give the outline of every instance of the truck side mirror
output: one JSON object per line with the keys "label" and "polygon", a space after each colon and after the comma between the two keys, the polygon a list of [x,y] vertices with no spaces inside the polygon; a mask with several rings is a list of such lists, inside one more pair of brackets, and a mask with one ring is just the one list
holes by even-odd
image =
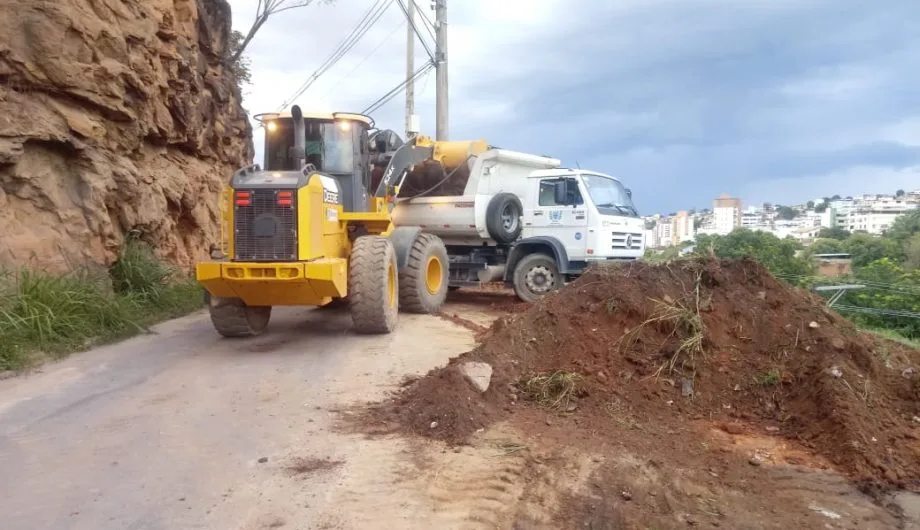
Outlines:
{"label": "truck side mirror", "polygon": [[563,205],[567,204],[568,199],[567,186],[567,182],[564,180],[560,180],[554,184],[554,201],[556,205]]}
{"label": "truck side mirror", "polygon": [[631,200],[632,196],[632,191],[630,188],[626,188],[626,194]]}

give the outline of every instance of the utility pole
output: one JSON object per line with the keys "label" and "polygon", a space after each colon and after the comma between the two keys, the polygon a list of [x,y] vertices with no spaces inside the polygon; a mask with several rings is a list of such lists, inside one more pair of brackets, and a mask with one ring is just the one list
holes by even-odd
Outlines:
{"label": "utility pole", "polygon": [[448,119],[448,80],[447,39],[447,0],[434,0],[435,12],[436,50],[435,54],[436,66],[436,140],[443,141],[448,139],[449,124]]}
{"label": "utility pole", "polygon": [[407,11],[408,16],[407,27],[407,51],[406,74],[407,78],[406,91],[406,111],[405,122],[406,138],[408,139],[412,132],[413,127],[412,118],[415,112],[414,91],[414,81],[413,77],[415,72],[414,61],[415,37],[415,30],[414,26],[416,5],[414,0],[408,0]]}

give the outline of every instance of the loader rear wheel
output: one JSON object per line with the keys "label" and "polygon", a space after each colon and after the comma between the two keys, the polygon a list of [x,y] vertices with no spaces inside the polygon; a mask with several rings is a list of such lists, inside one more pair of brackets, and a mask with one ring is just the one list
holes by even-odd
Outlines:
{"label": "loader rear wheel", "polygon": [[389,239],[379,236],[370,235],[357,238],[353,245],[349,262],[348,283],[348,301],[354,329],[357,333],[368,334],[388,333],[395,329],[398,317],[399,299],[399,284],[395,249]]}
{"label": "loader rear wheel", "polygon": [[262,333],[269,323],[272,306],[248,306],[240,298],[225,298],[209,296],[209,310],[212,323],[217,332],[222,336],[232,338],[256,336]]}
{"label": "loader rear wheel", "polygon": [[447,297],[448,283],[448,266],[449,262],[447,250],[441,239],[431,234],[420,233],[415,240],[409,253],[406,265],[399,275],[400,293],[400,307],[408,312],[417,313],[435,313],[440,309]]}

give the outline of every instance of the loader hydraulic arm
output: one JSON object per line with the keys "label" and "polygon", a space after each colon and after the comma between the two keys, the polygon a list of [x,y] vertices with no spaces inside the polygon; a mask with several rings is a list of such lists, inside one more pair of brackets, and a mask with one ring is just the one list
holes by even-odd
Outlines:
{"label": "loader hydraulic arm", "polygon": [[415,165],[432,159],[434,149],[433,146],[418,146],[412,143],[403,145],[394,153],[385,170],[375,193],[376,197],[381,198],[386,197],[390,191],[397,190],[409,172]]}

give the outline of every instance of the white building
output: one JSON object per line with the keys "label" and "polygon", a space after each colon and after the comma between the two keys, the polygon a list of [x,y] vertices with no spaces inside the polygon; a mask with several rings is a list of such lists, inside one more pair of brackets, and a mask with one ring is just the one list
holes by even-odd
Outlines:
{"label": "white building", "polygon": [[673,244],[682,243],[695,240],[696,234],[694,219],[687,211],[680,211],[672,218],[672,227],[671,231]]}
{"label": "white building", "polygon": [[670,246],[675,243],[672,240],[672,224],[669,219],[663,218],[656,224],[657,235],[657,239],[659,247],[665,247]]}
{"label": "white building", "polygon": [[821,225],[829,228],[838,227],[851,232],[861,231],[876,235],[880,235],[887,230],[898,216],[904,213],[920,207],[920,205],[906,197],[897,198],[888,196],[868,196],[864,195],[848,199],[832,201],[828,208],[828,213],[821,221]]}
{"label": "white building", "polygon": [[733,198],[724,193],[720,198],[715,199],[713,209],[714,227],[717,234],[726,235],[742,225],[741,199]]}

